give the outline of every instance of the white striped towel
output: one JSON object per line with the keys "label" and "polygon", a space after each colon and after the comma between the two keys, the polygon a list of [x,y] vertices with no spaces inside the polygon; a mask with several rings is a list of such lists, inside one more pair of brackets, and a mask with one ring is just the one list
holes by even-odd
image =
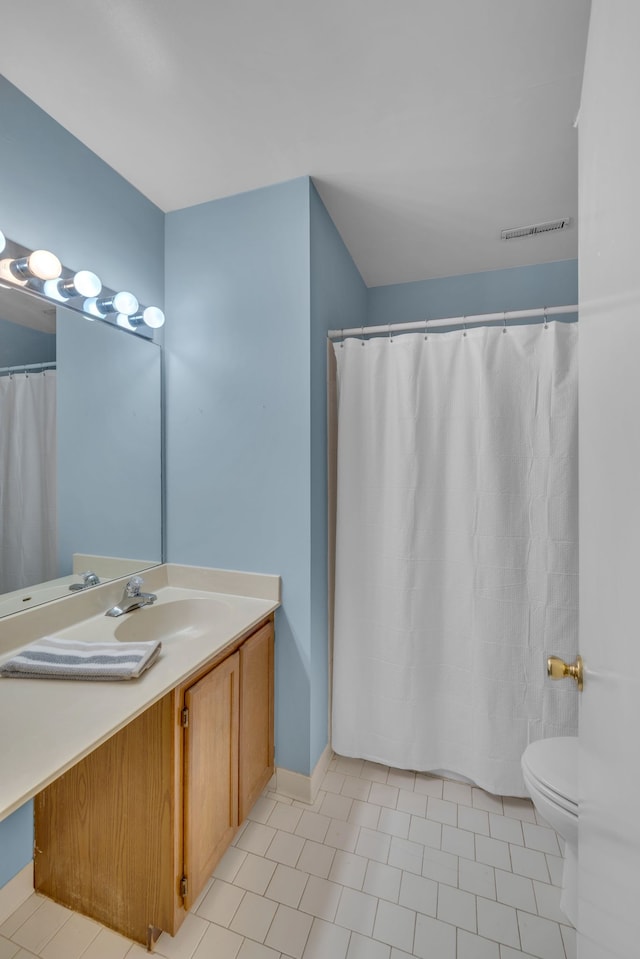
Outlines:
{"label": "white striped towel", "polygon": [[99,643],[66,640],[52,637],[45,637],[23,649],[6,662],[0,666],[0,676],[18,678],[53,678],[91,680],[119,680],[136,678],[157,659],[161,646],[161,641],[133,643],[123,643],[119,642]]}

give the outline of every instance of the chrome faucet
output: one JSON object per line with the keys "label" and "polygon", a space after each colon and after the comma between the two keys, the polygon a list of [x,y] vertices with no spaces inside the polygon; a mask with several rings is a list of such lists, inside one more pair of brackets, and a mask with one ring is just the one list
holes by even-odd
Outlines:
{"label": "chrome faucet", "polygon": [[69,591],[80,591],[100,584],[100,580],[97,574],[91,571],[88,571],[81,574],[83,581],[82,583],[72,583],[69,587]]}
{"label": "chrome faucet", "polygon": [[156,594],[140,592],[140,587],[143,582],[142,577],[133,577],[126,584],[120,603],[108,609],[105,615],[113,617],[119,616],[141,607],[153,604],[157,598]]}

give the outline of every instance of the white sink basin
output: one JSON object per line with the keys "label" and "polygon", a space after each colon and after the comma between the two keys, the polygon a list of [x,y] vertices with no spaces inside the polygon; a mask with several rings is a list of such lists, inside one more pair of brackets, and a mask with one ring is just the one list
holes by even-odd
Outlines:
{"label": "white sink basin", "polygon": [[170,641],[176,639],[195,638],[203,636],[227,621],[231,614],[232,605],[228,602],[217,598],[194,598],[180,599],[140,608],[123,615],[123,620],[115,629],[114,636],[118,641],[139,642],[153,640]]}

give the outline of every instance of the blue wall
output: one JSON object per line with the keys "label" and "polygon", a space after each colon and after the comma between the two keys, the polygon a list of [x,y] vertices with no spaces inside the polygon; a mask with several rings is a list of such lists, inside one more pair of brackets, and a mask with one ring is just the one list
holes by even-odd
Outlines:
{"label": "blue wall", "polygon": [[167,326],[165,340],[167,380],[167,544],[169,561],[281,574],[284,600],[277,617],[276,668],[276,764],[308,775],[327,742],[325,357],[327,328],[351,318],[364,323],[366,295],[364,284],[310,181],[306,177],[167,215],[167,310],[176,320]]}
{"label": "blue wall", "polygon": [[570,305],[578,302],[578,260],[566,260],[551,263],[433,279],[417,282],[372,288],[368,289],[367,325],[381,325],[397,322],[408,322],[509,310],[536,309],[545,305]]}
{"label": "blue wall", "polygon": [[55,333],[48,333],[0,318],[0,367],[22,364],[30,364],[56,361],[56,338]]}
{"label": "blue wall", "polygon": [[314,767],[328,741],[328,705],[327,584],[327,405],[326,382],[327,330],[366,324],[367,288],[315,188],[311,185],[310,195],[311,315],[311,458],[310,481],[311,517],[311,615],[310,628],[311,712],[310,769]]}
{"label": "blue wall", "polygon": [[[24,246],[50,248],[71,269],[89,268],[98,273],[106,285],[116,289],[129,288],[144,302],[162,305],[164,288],[164,214],[0,75],[0,115],[2,130],[2,148],[0,152],[0,182],[2,186],[2,217],[0,228],[9,237]],[[13,876],[32,859],[32,808],[30,803],[0,824],[0,884]]]}

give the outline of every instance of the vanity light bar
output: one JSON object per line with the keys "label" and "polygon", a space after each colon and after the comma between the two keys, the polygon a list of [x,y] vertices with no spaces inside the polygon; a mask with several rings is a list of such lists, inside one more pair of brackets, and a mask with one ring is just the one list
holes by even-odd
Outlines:
{"label": "vanity light bar", "polygon": [[164,313],[158,307],[144,307],[133,294],[127,291],[115,291],[103,288],[100,278],[93,272],[86,270],[73,272],[65,268],[54,254],[46,250],[31,251],[10,240],[0,230],[0,254],[5,253],[5,257],[0,260],[0,279],[26,290],[43,299],[65,305],[92,318],[96,317],[113,323],[130,331],[150,337],[153,330],[162,327],[165,321]]}

